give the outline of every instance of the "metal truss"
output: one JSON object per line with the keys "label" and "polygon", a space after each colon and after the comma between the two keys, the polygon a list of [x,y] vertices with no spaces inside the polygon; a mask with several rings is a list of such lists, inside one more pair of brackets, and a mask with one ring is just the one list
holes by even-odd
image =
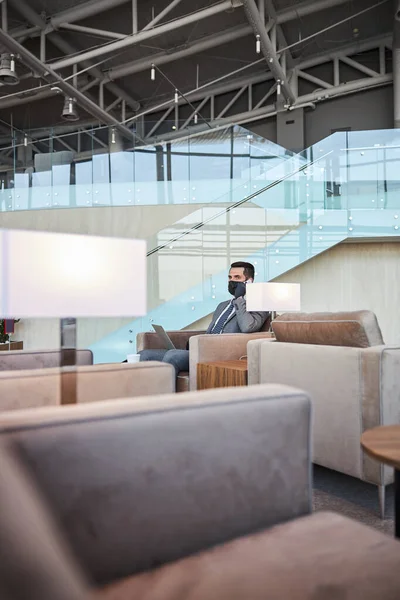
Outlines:
{"label": "metal truss", "polygon": [[[392,37],[388,35],[347,46],[339,51],[318,55],[295,64],[291,73],[291,85],[294,90],[298,89],[299,80],[303,79],[315,85],[315,90],[310,93],[297,97],[295,103],[283,105],[282,110],[292,110],[311,103],[315,104],[329,99],[372,88],[392,84],[393,74],[386,72],[386,62],[385,57],[386,49],[391,49]],[[272,74],[264,72],[208,88],[201,93],[195,90],[186,94],[189,100],[201,104],[196,106],[196,112],[207,109],[210,116],[210,125],[214,128],[234,123],[245,123],[275,115],[277,111],[277,85]],[[199,133],[208,129],[207,125],[194,123],[194,111],[189,119],[180,116],[183,111],[186,116],[185,102],[181,101],[175,108],[176,131],[157,135],[159,128],[172,111],[173,106],[167,106],[161,115],[159,108],[154,107],[154,111],[147,111],[146,118],[154,121],[152,115],[157,114],[158,120],[144,138],[146,145],[183,137],[193,133]],[[360,53],[374,50],[379,54],[379,72],[365,66],[354,57]],[[333,77],[330,82],[315,76],[310,70],[319,65],[331,66]],[[345,83],[341,75],[342,65],[348,65],[364,76],[350,80],[346,77]],[[255,103],[253,90],[254,86],[262,83],[266,85],[264,96]],[[228,92],[232,95],[216,115],[214,109],[217,98],[220,107],[222,97],[226,97]],[[243,112],[243,97],[247,98],[247,110]]]}
{"label": "metal truss", "polygon": [[[90,59],[103,54],[111,54],[120,49],[161,34],[164,30],[177,29],[188,24],[192,18],[197,21],[232,7],[242,6],[242,0],[224,0],[212,6],[197,12],[195,16],[187,15],[159,27],[159,22],[182,0],[174,0],[139,32],[137,22],[137,0],[89,0],[48,18],[44,18],[36,13],[26,0],[4,0],[3,5],[7,2],[33,26],[29,28],[23,26],[10,31],[10,35],[21,42],[31,37],[41,36],[41,60],[45,63],[46,37],[66,55],[73,55],[50,65],[55,70],[61,69],[70,64],[81,64],[87,67]],[[183,50],[176,51],[169,49],[163,53],[133,62],[111,70],[105,75],[99,68],[93,67],[90,72],[95,78],[89,85],[85,86],[87,90],[103,81],[113,94],[122,100],[136,112],[139,108],[138,101],[130,96],[115,83],[116,79],[148,68],[149,61],[164,64],[221,44],[221,34],[208,37],[206,46],[201,42],[191,44]],[[117,32],[104,31],[72,24],[128,2],[132,3],[132,35],[126,36]],[[307,0],[296,5],[295,9],[288,8],[271,15],[269,0],[265,0],[269,18],[274,20],[271,36],[272,43],[274,43],[275,27],[292,20],[345,3],[348,0]],[[82,32],[103,34],[112,39],[115,38],[115,43],[97,49],[95,53],[89,51],[78,55],[76,49],[62,37],[59,30],[77,28]],[[231,31],[233,40],[251,33],[251,27],[243,25],[238,32]],[[259,10],[265,15],[264,0],[259,0]]]}
{"label": "metal truss", "polygon": [[[261,47],[262,52],[269,68],[274,77],[277,84],[277,94],[280,95],[281,87],[286,100],[293,105],[296,99],[295,95],[287,80],[286,73],[279,60],[276,48],[276,44],[274,44],[269,35],[265,26],[265,16],[258,9],[255,0],[243,0],[244,9],[248,20],[251,25]],[[261,7],[264,6],[262,1]]]}

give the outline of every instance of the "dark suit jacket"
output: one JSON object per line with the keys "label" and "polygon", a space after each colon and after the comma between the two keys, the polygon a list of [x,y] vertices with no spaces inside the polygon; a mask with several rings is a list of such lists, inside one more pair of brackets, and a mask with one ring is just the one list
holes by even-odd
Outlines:
{"label": "dark suit jacket", "polygon": [[[222,333],[254,333],[260,331],[271,313],[267,312],[246,312],[246,302],[245,298],[241,297],[233,300],[235,311],[229,320],[225,325]],[[210,333],[218,318],[230,302],[229,300],[219,304],[214,312],[212,320],[206,332]]]}

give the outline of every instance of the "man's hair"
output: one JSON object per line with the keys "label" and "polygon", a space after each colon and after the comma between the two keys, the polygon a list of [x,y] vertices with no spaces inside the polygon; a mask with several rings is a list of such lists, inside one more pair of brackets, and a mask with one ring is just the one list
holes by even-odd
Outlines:
{"label": "man's hair", "polygon": [[230,268],[243,268],[243,271],[246,278],[250,278],[254,279],[255,273],[255,269],[253,265],[251,263],[239,261],[240,262],[236,262],[232,263]]}

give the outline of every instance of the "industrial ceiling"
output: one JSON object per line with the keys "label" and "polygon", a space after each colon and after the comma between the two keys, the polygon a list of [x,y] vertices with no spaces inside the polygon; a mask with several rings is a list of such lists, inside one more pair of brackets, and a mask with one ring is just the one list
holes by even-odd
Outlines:
{"label": "industrial ceiling", "polygon": [[[140,139],[150,144],[161,137],[166,139],[231,122],[244,122],[266,117],[279,110],[291,110],[297,106],[326,101],[330,98],[392,83],[392,48],[394,12],[392,0],[19,0],[3,0],[1,4],[2,20],[0,39],[4,60],[15,60],[16,85],[5,83],[0,89],[0,135],[6,136],[10,126],[37,138],[50,128],[57,134],[64,131],[78,131],[97,124],[108,125],[128,139],[134,130]],[[65,99],[72,98],[79,120],[67,124],[61,117]],[[0,73],[2,68],[9,69],[9,63],[1,62]]]}

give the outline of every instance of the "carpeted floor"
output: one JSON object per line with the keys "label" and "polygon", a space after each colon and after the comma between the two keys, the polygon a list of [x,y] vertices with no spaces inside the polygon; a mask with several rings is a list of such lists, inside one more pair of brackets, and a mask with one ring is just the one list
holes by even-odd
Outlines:
{"label": "carpeted floor", "polygon": [[386,490],[386,520],[381,520],[379,514],[379,504],[377,487],[359,480],[318,466],[314,466],[314,511],[325,510],[334,511],[361,522],[393,536],[394,523],[393,508],[393,486],[388,486]]}

